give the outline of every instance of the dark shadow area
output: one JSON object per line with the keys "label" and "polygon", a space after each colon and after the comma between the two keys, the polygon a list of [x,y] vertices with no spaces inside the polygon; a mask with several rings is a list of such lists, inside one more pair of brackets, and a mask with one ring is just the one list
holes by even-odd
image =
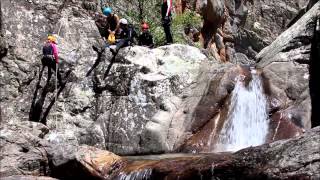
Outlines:
{"label": "dark shadow area", "polygon": [[[119,91],[118,87],[115,87],[108,84],[103,85],[102,86],[97,74],[97,73],[96,71],[92,79],[93,83],[93,91],[97,94],[102,94],[103,91],[108,91],[114,95],[117,96],[121,96],[128,95],[128,91],[124,93],[120,91]],[[104,81],[107,78],[110,73],[112,67],[116,60],[116,55],[118,54],[115,54],[112,58],[104,74],[103,79]]]}
{"label": "dark shadow area", "polygon": [[[58,91],[56,95],[56,98],[55,98],[51,101],[49,105],[46,109],[40,122],[46,125],[47,119],[47,117],[51,109],[56,101],[56,100],[64,89],[68,81],[66,80],[62,85],[61,83],[60,88],[58,88]],[[66,77],[65,77],[67,80],[70,75],[72,71],[70,70],[66,73]]]}
{"label": "dark shadow area", "polygon": [[48,88],[48,80],[42,92],[41,97],[37,102],[38,92],[41,87],[40,85],[43,73],[45,67],[43,65],[39,73],[39,77],[38,81],[36,85],[36,88],[34,92],[32,101],[31,106],[29,113],[29,121],[32,121],[39,122],[41,116],[43,104],[43,101],[41,104],[41,98],[44,101],[42,97],[45,96],[46,96],[47,92],[46,92]]}
{"label": "dark shadow area", "polygon": [[[6,56],[8,51],[8,49],[6,48],[0,47],[0,61],[2,61],[2,58]],[[2,39],[1,35],[0,36]]]}
{"label": "dark shadow area", "polygon": [[315,20],[314,30],[314,34],[312,40],[311,51],[310,64],[309,69],[310,73],[309,86],[311,99],[312,109],[312,118],[311,116],[312,127],[315,127],[320,125],[320,86],[319,82],[320,78],[320,17]]}
{"label": "dark shadow area", "polygon": [[[56,98],[53,99],[50,103],[45,112],[43,114],[44,106],[43,108],[48,93],[50,92],[54,93],[55,91],[55,86],[50,83],[51,75],[49,75],[49,71],[50,67],[48,69],[48,77],[45,85],[42,91],[39,99],[37,101],[38,95],[38,93],[41,87],[41,85],[40,85],[43,73],[45,66],[43,66],[40,71],[39,76],[39,78],[34,92],[30,110],[29,113],[29,121],[40,122],[46,125],[46,119],[50,111],[56,100]],[[65,87],[67,81],[67,79],[64,83],[59,83],[59,85],[57,91],[56,97],[58,97]],[[71,72],[71,70],[69,70],[66,74],[66,80],[69,76]]]}
{"label": "dark shadow area", "polygon": [[113,56],[110,62],[110,63],[107,68],[107,69],[104,74],[104,78],[103,76],[104,79],[109,75],[111,68],[114,63],[116,59],[117,54],[113,55]]}
{"label": "dark shadow area", "polygon": [[91,72],[99,65],[102,60],[102,55],[105,50],[105,48],[102,48],[99,52],[99,50],[96,46],[92,46],[93,50],[96,51],[97,55],[98,55],[96,60],[94,64],[88,72],[87,71],[86,77],[90,76]]}
{"label": "dark shadow area", "polygon": [[44,103],[47,95],[49,91],[49,84],[46,84],[42,91],[40,98],[36,101],[37,97],[38,89],[39,91],[39,86],[37,86],[35,91],[31,107],[29,113],[29,119],[30,121],[39,122],[41,117]]}

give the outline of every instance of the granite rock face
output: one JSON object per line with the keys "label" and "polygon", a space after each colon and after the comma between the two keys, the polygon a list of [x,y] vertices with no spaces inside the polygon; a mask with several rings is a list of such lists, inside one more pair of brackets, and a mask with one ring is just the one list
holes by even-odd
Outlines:
{"label": "granite rock face", "polygon": [[47,147],[48,144],[41,139],[50,131],[47,127],[39,123],[29,122],[24,122],[19,124],[10,124],[1,126],[0,133],[0,144],[1,150],[0,171],[0,175],[1,179],[6,176],[21,175],[46,176],[49,172],[48,164],[49,164],[46,151],[44,147]]}
{"label": "granite rock face", "polygon": [[[209,81],[219,68],[219,64],[209,59],[197,48],[181,45],[164,46],[153,50],[141,47],[134,47],[121,50],[114,60],[109,50],[93,49],[92,45],[99,47],[103,46],[99,32],[88,8],[78,1],[63,2],[47,1],[32,2],[22,1],[6,1],[1,1],[2,19],[1,23],[2,41],[1,49],[5,52],[1,60],[1,118],[7,123],[15,123],[19,121],[29,121],[40,122],[47,125],[52,131],[44,138],[52,142],[68,142],[72,144],[86,144],[109,150],[121,154],[148,153],[170,151],[183,140],[193,121],[192,113],[196,104]],[[59,69],[63,80],[63,84],[57,83],[57,90],[55,86],[55,74],[48,82],[47,67],[41,74],[41,48],[48,32],[57,36],[60,59]],[[17,11],[11,12],[12,7]]]}

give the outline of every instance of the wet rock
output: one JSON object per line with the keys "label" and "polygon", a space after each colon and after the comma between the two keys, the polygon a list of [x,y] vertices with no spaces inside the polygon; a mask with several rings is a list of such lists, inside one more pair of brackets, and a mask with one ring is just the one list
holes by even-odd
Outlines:
{"label": "wet rock", "polygon": [[302,135],[305,131],[301,126],[303,125],[298,126],[299,123],[292,120],[292,115],[285,112],[276,112],[271,118],[270,122],[269,131],[267,139],[267,142],[271,142],[279,140],[286,139],[293,137],[296,137]]}
{"label": "wet rock", "polygon": [[318,170],[320,167],[320,156],[319,149],[320,127],[311,130],[299,137],[283,141],[278,141],[270,144],[266,144],[258,147],[244,149],[233,154],[228,153],[220,154],[173,155],[164,156],[135,157],[130,160],[129,164],[121,169],[121,173],[114,177],[130,177],[144,175],[150,179],[202,179],[278,179],[316,179],[320,178],[320,174]]}
{"label": "wet rock", "polygon": [[279,101],[282,109],[286,109],[291,112],[291,121],[298,125],[302,125],[303,128],[311,128],[311,104],[309,88],[310,86],[309,82],[310,74],[309,69],[311,49],[311,42],[314,32],[315,20],[319,15],[320,4],[318,1],[306,14],[287,30],[283,33],[269,46],[263,49],[257,56],[259,62],[256,66],[263,68],[263,72],[270,84],[271,96]]}
{"label": "wet rock", "polygon": [[191,131],[189,135],[187,140],[177,149],[177,152],[187,152],[191,153],[208,152],[212,152],[214,148],[215,143],[220,132],[227,118],[230,103],[230,96],[235,86],[237,80],[241,75],[247,86],[252,78],[249,67],[242,66],[226,66],[225,69],[221,69],[221,71],[214,76],[205,92],[196,107],[193,115],[195,120],[191,125]]}

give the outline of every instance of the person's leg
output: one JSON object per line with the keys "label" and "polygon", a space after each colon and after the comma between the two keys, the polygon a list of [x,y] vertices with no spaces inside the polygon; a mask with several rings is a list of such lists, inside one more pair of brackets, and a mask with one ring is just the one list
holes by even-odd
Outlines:
{"label": "person's leg", "polygon": [[61,75],[58,68],[57,64],[53,58],[51,61],[51,68],[53,69],[57,76],[56,78],[58,79],[60,85],[61,83],[62,85],[62,80]]}
{"label": "person's leg", "polygon": [[47,83],[49,83],[52,75],[51,67],[49,66],[47,66],[48,70],[48,72]]}
{"label": "person's leg", "polygon": [[128,46],[128,40],[122,39],[120,39],[116,44],[116,45],[115,49],[111,48],[110,49],[110,50],[114,55],[117,54],[120,49],[124,47]]}
{"label": "person's leg", "polygon": [[41,59],[42,65],[42,67],[39,73],[39,77],[38,81],[37,85],[38,83],[37,87],[41,85],[40,84],[42,77],[44,69],[46,66],[45,62],[45,58],[44,57]]}
{"label": "person's leg", "polygon": [[166,40],[168,44],[174,43],[173,42],[173,40],[171,31],[170,26],[170,22],[167,22],[163,24],[164,30],[166,36]]}
{"label": "person's leg", "polygon": [[128,40],[122,39],[116,44],[116,51],[120,51],[118,50],[128,45]]}
{"label": "person's leg", "polygon": [[110,46],[111,45],[107,42],[105,42],[105,48],[109,48]]}

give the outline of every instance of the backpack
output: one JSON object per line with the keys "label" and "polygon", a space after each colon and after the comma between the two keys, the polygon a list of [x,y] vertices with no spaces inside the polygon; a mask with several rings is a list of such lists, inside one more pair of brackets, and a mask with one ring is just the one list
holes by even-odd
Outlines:
{"label": "backpack", "polygon": [[110,45],[115,44],[116,40],[115,35],[114,33],[110,33],[108,37],[108,42]]}
{"label": "backpack", "polygon": [[107,18],[108,29],[110,29],[112,31],[116,30],[117,24],[118,24],[117,19],[117,17],[114,13],[112,16],[108,17]]}
{"label": "backpack", "polygon": [[43,47],[42,52],[43,50],[43,54],[44,56],[48,56],[53,55],[53,48],[51,44],[52,43],[46,42],[44,46]]}

